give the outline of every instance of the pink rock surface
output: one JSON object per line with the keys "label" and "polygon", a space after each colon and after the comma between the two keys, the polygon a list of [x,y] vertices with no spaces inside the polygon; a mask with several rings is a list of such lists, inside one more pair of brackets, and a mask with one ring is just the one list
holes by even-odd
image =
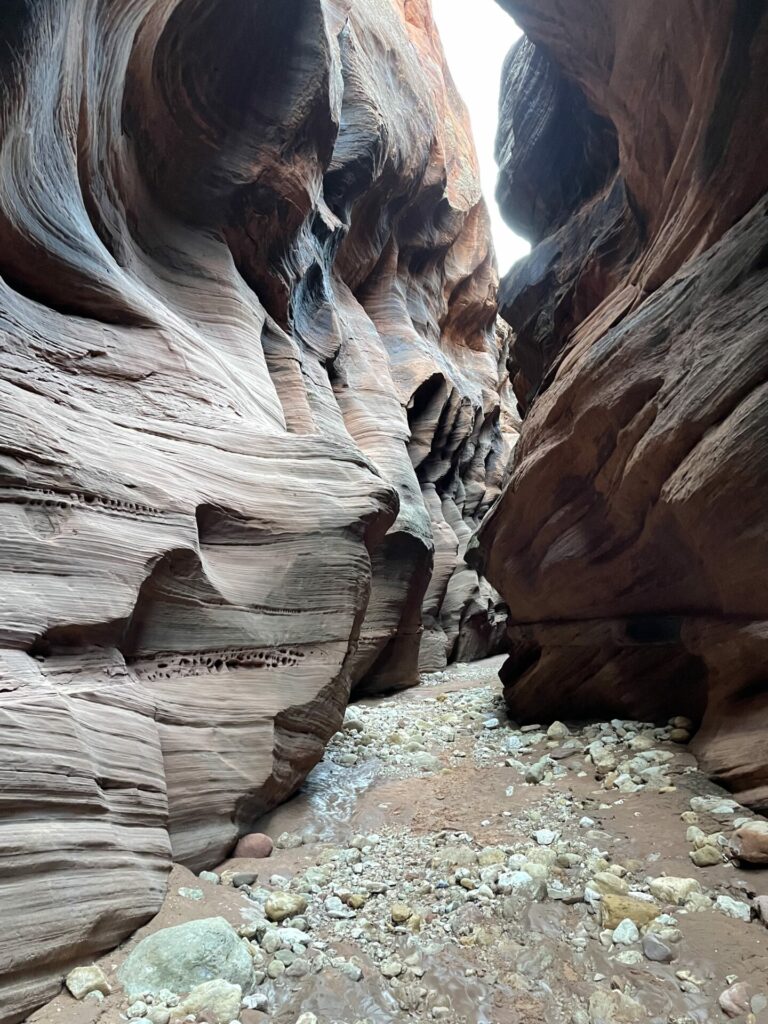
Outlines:
{"label": "pink rock surface", "polygon": [[749,1012],[750,1008],[750,994],[748,986],[744,983],[737,983],[722,992],[718,998],[718,1004],[725,1014],[730,1018],[737,1018]]}
{"label": "pink rock surface", "polygon": [[427,0],[280,0],[70,0],[39,5],[22,1],[3,19],[0,64],[5,99],[0,117],[0,574],[0,865],[4,881],[0,946],[0,1020],[18,1020],[57,988],[65,968],[117,943],[159,907],[171,858],[197,870],[221,861],[256,818],[296,789],[338,726],[353,684],[372,689],[416,682],[422,636],[422,605],[435,563],[441,577],[426,606],[429,663],[499,643],[503,614],[499,596],[459,562],[467,535],[500,492],[511,436],[500,427],[505,343],[495,332],[496,274],[467,117],[447,73]]}
{"label": "pink rock surface", "polygon": [[232,855],[233,858],[253,858],[257,859],[268,858],[271,854],[273,850],[273,842],[270,837],[262,833],[249,833],[238,840]]}
{"label": "pink rock surface", "polygon": [[768,821],[755,820],[736,830],[732,838],[732,846],[738,857],[742,861],[749,864],[760,865],[768,865]]}

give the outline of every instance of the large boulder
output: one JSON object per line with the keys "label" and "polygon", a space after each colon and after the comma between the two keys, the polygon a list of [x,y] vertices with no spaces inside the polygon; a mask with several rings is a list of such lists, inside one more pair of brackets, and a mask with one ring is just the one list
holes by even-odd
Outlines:
{"label": "large boulder", "polygon": [[[129,997],[137,997],[144,993],[155,994],[163,989],[179,994],[186,994],[205,983],[220,981],[240,988],[246,995],[254,985],[252,959],[245,945],[233,927],[222,917],[192,921],[160,930],[141,940],[130,953],[118,970],[118,979]],[[207,998],[211,993],[206,989],[200,996]]]}

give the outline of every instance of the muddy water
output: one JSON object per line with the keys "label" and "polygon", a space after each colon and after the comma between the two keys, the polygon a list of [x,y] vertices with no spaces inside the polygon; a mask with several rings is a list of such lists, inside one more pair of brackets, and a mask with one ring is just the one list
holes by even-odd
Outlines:
{"label": "muddy water", "polygon": [[[393,698],[354,706],[347,729],[336,737],[299,795],[255,826],[276,838],[287,832],[304,840],[297,848],[277,849],[267,861],[238,862],[260,875],[251,893],[197,879],[182,868],[175,869],[164,910],[141,935],[187,920],[222,915],[237,927],[258,918],[266,891],[311,889],[302,922],[312,941],[298,958],[308,966],[305,976],[266,978],[258,988],[268,999],[268,1015],[243,1009],[242,1024],[268,1020],[294,1024],[302,1012],[314,1013],[320,1024],[349,1024],[444,1020],[458,1024],[610,1024],[645,1020],[661,1024],[707,1024],[725,1019],[717,998],[735,980],[746,982],[753,1004],[752,1023],[768,1023],[768,931],[758,920],[737,920],[716,909],[715,897],[727,896],[749,910],[753,896],[768,892],[768,871],[743,871],[724,856],[720,864],[702,869],[692,865],[687,835],[692,797],[721,793],[702,777],[687,749],[668,742],[667,733],[638,725],[569,723],[570,736],[550,740],[543,729],[523,732],[506,720],[494,663],[457,667]],[[621,946],[601,924],[601,901],[591,898],[594,875],[607,872],[637,897],[648,900],[649,881],[663,875],[696,879],[701,890],[695,905],[658,907],[669,915],[671,963],[650,962],[639,940]],[[616,786],[622,772],[598,770],[585,751],[597,735],[614,737],[620,766],[633,757],[638,735],[658,752],[664,775],[627,793]],[[99,1006],[84,1007],[64,995],[34,1017],[39,1022],[124,1021],[127,1004],[118,991]],[[500,875],[523,866],[542,882],[536,892],[504,894]],[[743,812],[737,808],[722,821],[701,812],[696,822],[705,832],[726,835]],[[531,768],[549,754],[554,756],[541,781],[526,781]],[[412,915],[405,923],[393,920],[393,904],[404,903]],[[110,972],[125,954],[120,950],[102,962]],[[196,887],[203,898],[192,902],[178,891]],[[348,976],[344,964],[362,972],[360,979]]]}

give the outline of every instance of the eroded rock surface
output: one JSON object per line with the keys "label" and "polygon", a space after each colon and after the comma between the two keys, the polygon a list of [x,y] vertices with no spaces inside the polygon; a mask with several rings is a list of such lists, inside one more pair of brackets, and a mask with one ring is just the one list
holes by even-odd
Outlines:
{"label": "eroded rock surface", "polygon": [[172,857],[196,870],[221,860],[256,817],[290,793],[320,757],[355,684],[370,689],[415,683],[425,619],[424,663],[439,668],[454,654],[483,653],[501,638],[501,599],[459,559],[471,531],[500,491],[508,446],[502,434],[503,342],[495,333],[495,273],[466,116],[445,68],[427,1],[268,0],[14,0],[0,15],[0,394],[3,422],[0,489],[0,783],[3,934],[0,938],[0,1019],[16,1020],[56,989],[68,963],[112,946],[158,910]]}
{"label": "eroded rock surface", "polygon": [[705,768],[753,807],[768,809],[768,688],[764,671],[768,648],[768,449],[766,445],[768,377],[768,107],[768,12],[759,4],[697,0],[616,5],[604,0],[502,0],[528,36],[510,56],[502,102],[500,195],[512,223],[526,229],[536,246],[501,285],[502,312],[515,332],[510,368],[520,408],[526,415],[509,487],[482,529],[473,558],[511,605],[513,654],[504,671],[507,697],[514,717],[621,715],[659,720],[682,711],[700,727],[694,743]]}

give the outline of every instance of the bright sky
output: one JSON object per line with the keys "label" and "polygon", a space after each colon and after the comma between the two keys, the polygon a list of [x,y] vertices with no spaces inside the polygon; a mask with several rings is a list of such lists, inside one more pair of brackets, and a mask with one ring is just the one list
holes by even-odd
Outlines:
{"label": "bright sky", "polygon": [[454,80],[469,109],[479,156],[482,184],[491,214],[494,239],[501,275],[505,273],[513,262],[530,251],[529,244],[513,233],[501,216],[494,198],[498,170],[494,157],[495,138],[498,120],[498,107],[502,64],[509,50],[521,33],[514,22],[494,0],[472,0],[471,9],[466,0],[433,0],[433,9]]}

